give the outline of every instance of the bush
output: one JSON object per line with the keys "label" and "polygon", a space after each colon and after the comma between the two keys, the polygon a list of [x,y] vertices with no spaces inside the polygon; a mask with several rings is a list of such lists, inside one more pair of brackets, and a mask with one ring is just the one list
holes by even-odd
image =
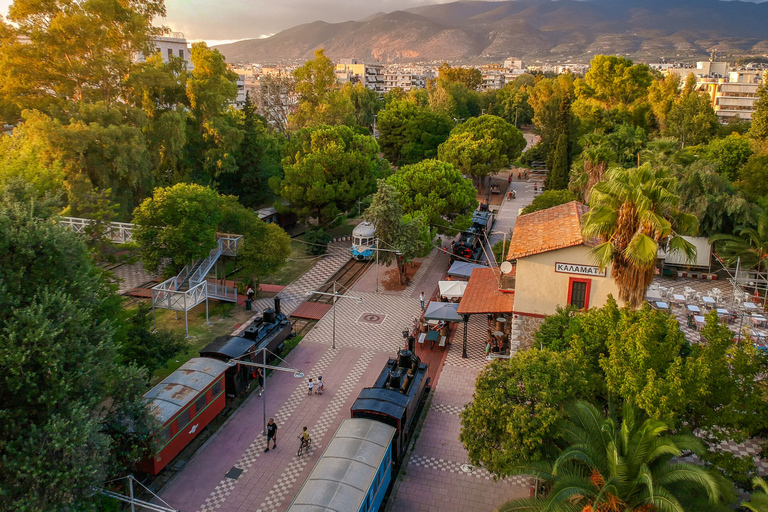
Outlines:
{"label": "bush", "polygon": [[526,214],[564,204],[577,199],[573,192],[566,190],[547,190],[535,198],[532,203],[523,209],[522,214]]}
{"label": "bush", "polygon": [[321,255],[327,253],[327,245],[333,238],[321,228],[319,229],[309,230],[305,233],[304,238],[305,242],[312,244],[307,246],[307,253],[311,255]]}
{"label": "bush", "polygon": [[510,244],[511,240],[511,234],[509,234],[506,239],[506,244],[504,240],[502,240],[497,242],[493,245],[492,250],[497,264],[501,264],[506,259],[505,257],[509,249]]}

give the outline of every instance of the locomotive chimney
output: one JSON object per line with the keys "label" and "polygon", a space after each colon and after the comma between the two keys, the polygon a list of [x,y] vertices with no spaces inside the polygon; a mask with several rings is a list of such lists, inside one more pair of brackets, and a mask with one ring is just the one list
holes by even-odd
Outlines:
{"label": "locomotive chimney", "polygon": [[402,372],[400,369],[395,369],[390,371],[389,376],[389,388],[399,390],[401,384],[401,380]]}
{"label": "locomotive chimney", "polygon": [[276,316],[279,316],[281,313],[281,309],[280,305],[281,299],[275,295],[274,300],[274,308]]}

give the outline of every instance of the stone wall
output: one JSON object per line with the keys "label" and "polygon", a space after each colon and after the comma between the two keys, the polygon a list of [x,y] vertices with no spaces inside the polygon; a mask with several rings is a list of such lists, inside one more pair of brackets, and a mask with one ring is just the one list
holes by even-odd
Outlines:
{"label": "stone wall", "polygon": [[532,347],[535,341],[534,335],[544,321],[544,318],[519,315],[514,315],[513,328],[513,333],[517,334],[518,346],[517,351],[526,350]]}

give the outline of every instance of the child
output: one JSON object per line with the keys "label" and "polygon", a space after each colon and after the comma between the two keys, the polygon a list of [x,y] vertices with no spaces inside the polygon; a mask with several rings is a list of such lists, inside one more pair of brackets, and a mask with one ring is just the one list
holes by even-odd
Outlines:
{"label": "child", "polygon": [[311,378],[309,379],[308,390],[308,395],[311,396],[313,392],[313,382]]}
{"label": "child", "polygon": [[324,386],[324,384],[322,380],[322,376],[320,376],[318,377],[317,388],[315,392],[315,393],[319,395],[322,395]]}

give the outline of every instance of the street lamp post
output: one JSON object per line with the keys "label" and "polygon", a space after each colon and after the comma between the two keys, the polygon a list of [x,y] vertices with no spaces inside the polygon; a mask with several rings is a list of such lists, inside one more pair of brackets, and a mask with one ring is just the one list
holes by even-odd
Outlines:
{"label": "street lamp post", "polygon": [[316,294],[320,295],[331,296],[332,298],[332,307],[333,313],[332,320],[333,324],[332,333],[332,349],[336,350],[335,349],[336,329],[336,322],[335,305],[337,298],[345,298],[356,299],[361,304],[363,303],[363,299],[359,297],[348,295],[338,294],[336,290],[336,281],[334,281],[333,286],[333,293],[322,292],[318,291],[310,291],[306,292],[306,295],[309,296]]}
{"label": "street lamp post", "polygon": [[[228,366],[232,366],[241,365],[259,368],[264,370],[262,393],[263,403],[263,434],[265,437],[267,432],[266,413],[266,370],[269,369],[286,372],[292,372],[296,378],[302,378],[305,374],[296,368],[268,365],[266,362],[266,356],[267,352],[284,362],[284,360],[264,347],[253,352],[250,352],[236,358],[230,359],[227,363]],[[262,363],[257,363],[250,361],[244,361],[239,358],[251,355],[257,355],[260,351],[262,355]]]}

